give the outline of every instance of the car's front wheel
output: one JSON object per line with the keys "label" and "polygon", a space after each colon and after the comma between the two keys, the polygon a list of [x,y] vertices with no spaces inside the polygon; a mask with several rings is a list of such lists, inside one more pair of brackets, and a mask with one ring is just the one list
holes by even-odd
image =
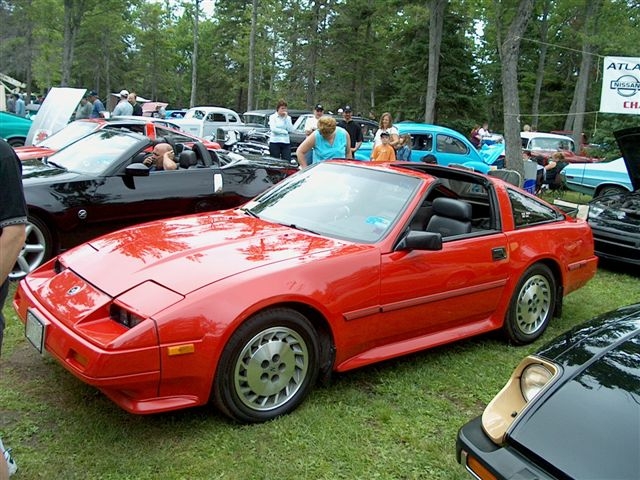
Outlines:
{"label": "car's front wheel", "polygon": [[513,343],[522,344],[533,342],[542,335],[553,315],[556,301],[556,282],[552,272],[548,267],[542,264],[535,264],[527,269],[519,281],[510,303],[510,307],[504,325],[504,330],[507,336]]}
{"label": "car's front wheel", "polygon": [[297,311],[285,307],[259,312],[238,328],[225,347],[220,359],[213,386],[213,398],[219,409],[232,418],[241,422],[263,422],[290,412],[299,406],[314,385],[319,371],[319,344],[316,331],[307,318]]}
{"label": "car's front wheel", "polygon": [[622,187],[621,186],[611,185],[607,185],[602,187],[597,191],[597,192],[595,196],[604,196],[623,193],[627,193],[628,191]]}
{"label": "car's front wheel", "polygon": [[52,253],[52,237],[48,228],[44,222],[37,217],[29,216],[26,228],[26,240],[24,245],[9,276],[13,280],[19,280],[38,267],[48,259]]}

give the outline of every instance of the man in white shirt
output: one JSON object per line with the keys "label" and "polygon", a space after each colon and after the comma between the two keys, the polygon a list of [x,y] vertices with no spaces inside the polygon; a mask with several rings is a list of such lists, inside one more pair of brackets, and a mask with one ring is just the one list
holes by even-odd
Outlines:
{"label": "man in white shirt", "polygon": [[133,115],[133,107],[129,101],[128,102],[129,92],[126,90],[121,90],[120,95],[120,100],[112,112],[112,116],[128,116]]}
{"label": "man in white shirt", "polygon": [[306,119],[304,129],[307,136],[314,132],[317,128],[318,119],[324,114],[324,109],[321,104],[317,104],[314,109],[313,115]]}

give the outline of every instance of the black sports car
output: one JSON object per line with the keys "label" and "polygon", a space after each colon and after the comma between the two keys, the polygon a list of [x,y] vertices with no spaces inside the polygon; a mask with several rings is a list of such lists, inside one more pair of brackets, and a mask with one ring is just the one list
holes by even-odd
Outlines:
{"label": "black sports car", "polygon": [[486,408],[483,414],[459,429],[457,444],[457,459],[474,477],[482,480],[515,479],[559,479],[638,480],[640,472],[640,303],[600,316],[565,333],[533,355],[526,357],[515,370],[507,384]]}
{"label": "black sports car", "polygon": [[29,217],[26,243],[11,274],[12,279],[21,278],[53,255],[101,234],[127,226],[156,219],[204,211],[230,208],[245,202],[298,169],[289,163],[269,157],[241,155],[220,150],[209,150],[198,141],[190,148],[182,144],[174,145],[178,170],[152,172],[140,162],[152,149],[154,144],[167,139],[153,139],[124,129],[106,127],[92,133],[43,160],[23,161],[23,182]]}
{"label": "black sports car", "polygon": [[640,266],[640,127],[635,127],[614,132],[626,165],[634,192],[615,193],[597,197],[589,203],[588,221],[593,231],[596,254],[603,259],[632,264]]}

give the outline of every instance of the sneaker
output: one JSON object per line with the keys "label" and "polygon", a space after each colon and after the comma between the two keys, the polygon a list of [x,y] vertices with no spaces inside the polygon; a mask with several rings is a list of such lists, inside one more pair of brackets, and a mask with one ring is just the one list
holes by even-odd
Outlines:
{"label": "sneaker", "polygon": [[16,472],[18,467],[14,459],[12,458],[11,453],[11,449],[9,448],[5,450],[4,450],[3,454],[5,459],[7,463],[9,475],[10,476],[14,475]]}

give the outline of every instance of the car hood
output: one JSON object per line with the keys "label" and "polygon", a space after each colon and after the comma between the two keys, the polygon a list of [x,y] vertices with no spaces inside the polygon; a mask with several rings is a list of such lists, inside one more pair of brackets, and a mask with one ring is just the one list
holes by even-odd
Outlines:
{"label": "car hood", "polygon": [[640,188],[640,126],[626,129],[613,132],[625,162],[634,191],[638,191]]}
{"label": "car hood", "polygon": [[79,174],[75,172],[70,172],[64,169],[52,166],[37,160],[26,160],[22,162],[22,179],[25,187],[35,183],[41,183],[44,181],[48,183],[53,182],[61,182],[68,181],[77,177]]}
{"label": "car hood", "polygon": [[563,371],[560,381],[544,393],[540,401],[535,401],[509,434],[509,442],[531,452],[561,471],[569,478],[636,478],[640,467],[638,452],[640,445],[640,367],[637,360],[640,349],[640,304],[610,313],[565,334],[538,353],[558,364]]}
{"label": "car hood", "polygon": [[225,212],[201,214],[153,222],[106,235],[69,251],[61,256],[62,263],[84,279],[112,297],[116,296],[146,281],[151,281],[183,295],[214,282],[245,272],[294,259],[305,263],[312,255],[329,252],[339,254],[344,250],[351,252],[360,248],[372,248],[365,245],[359,247],[352,244],[318,236],[248,216],[239,210],[230,210]]}
{"label": "car hood", "polygon": [[611,228],[627,232],[631,234],[637,234],[640,229],[640,190],[636,190],[635,192],[621,193],[597,197],[589,203],[589,211],[588,220],[592,227]]}

